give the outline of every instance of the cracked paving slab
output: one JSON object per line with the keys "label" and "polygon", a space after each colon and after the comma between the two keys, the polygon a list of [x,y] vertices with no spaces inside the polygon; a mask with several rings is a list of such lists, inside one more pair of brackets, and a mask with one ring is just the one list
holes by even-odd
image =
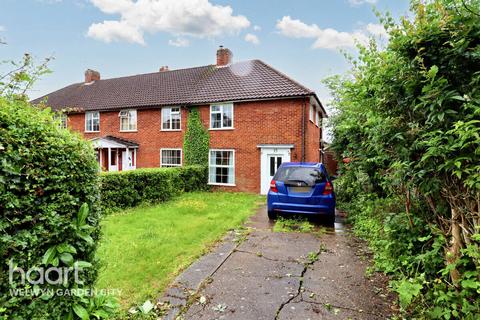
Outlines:
{"label": "cracked paving slab", "polygon": [[[210,319],[240,319],[245,320],[278,319],[383,319],[390,316],[392,296],[385,288],[385,279],[375,276],[369,279],[364,275],[369,259],[362,259],[364,252],[363,244],[344,231],[337,233],[332,230],[321,236],[302,233],[274,233],[269,226],[266,213],[263,208],[252,220],[253,230],[242,243],[238,244],[228,237],[211,253],[203,257],[178,277],[176,282],[167,292],[165,297],[176,303],[175,312],[170,311],[164,319],[174,319],[181,312],[181,319],[205,320]],[[318,260],[310,261],[307,257],[310,252],[318,253]],[[199,297],[205,297],[203,303],[199,303]]]}

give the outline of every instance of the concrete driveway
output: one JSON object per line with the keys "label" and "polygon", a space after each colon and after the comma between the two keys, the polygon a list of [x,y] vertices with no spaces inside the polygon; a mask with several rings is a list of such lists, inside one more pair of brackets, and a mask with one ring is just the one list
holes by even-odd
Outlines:
{"label": "concrete driveway", "polygon": [[[247,224],[248,229],[243,231],[230,232],[222,242],[210,253],[201,258],[181,274],[159,302],[166,311],[165,319],[240,319],[244,320],[279,319],[386,319],[392,314],[391,302],[394,296],[385,288],[387,280],[379,274],[367,277],[366,269],[369,265],[369,257],[364,244],[355,238],[346,230],[338,217],[334,227],[329,227],[326,232],[313,231],[309,233],[281,233],[273,232],[264,207]],[[320,226],[319,230],[326,230]]]}

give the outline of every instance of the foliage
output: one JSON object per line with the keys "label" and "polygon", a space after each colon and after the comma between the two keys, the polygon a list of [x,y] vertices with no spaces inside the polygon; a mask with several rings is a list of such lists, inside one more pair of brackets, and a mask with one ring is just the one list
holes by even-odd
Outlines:
{"label": "foliage", "polygon": [[21,61],[8,60],[4,61],[0,61],[0,67],[5,68],[14,68],[0,75],[0,96],[19,98],[28,101],[26,93],[41,76],[50,73],[50,71],[47,66],[52,58],[46,58],[42,63],[37,65],[30,54],[26,53]]}
{"label": "foliage", "polygon": [[305,219],[299,218],[290,218],[278,217],[274,226],[273,231],[276,232],[295,232],[308,233],[314,230],[314,225]]}
{"label": "foliage", "polygon": [[209,138],[209,134],[207,129],[203,126],[198,109],[193,109],[188,112],[189,114],[187,123],[187,127],[184,139],[184,144],[183,148],[185,156],[185,161],[187,165],[195,165],[208,166]]}
{"label": "foliage", "polygon": [[218,192],[194,192],[183,194],[173,200],[153,206],[141,206],[110,215],[102,222],[104,233],[98,252],[99,257],[104,267],[100,272],[98,288],[121,289],[120,300],[125,311],[132,305],[140,306],[148,299],[155,301],[175,276],[208,250],[208,248],[223,236],[227,230],[236,228],[251,215],[255,213],[258,205],[263,198],[257,195],[244,193]]}
{"label": "foliage", "polygon": [[368,47],[359,47],[359,58],[352,61],[352,73],[344,77],[333,77],[327,81],[334,95],[333,103],[339,112],[333,119],[334,140],[332,146],[340,158],[350,158],[350,162],[341,164],[341,176],[336,182],[339,204],[350,212],[357,233],[368,239],[375,252],[377,268],[395,275],[394,287],[399,293],[402,307],[423,317],[442,318],[474,318],[480,311],[479,303],[480,291],[474,289],[480,284],[477,234],[480,223],[480,26],[480,0],[437,0],[428,2],[412,1],[413,20],[404,18],[397,24],[387,15],[381,19],[390,35],[389,44],[381,50],[373,41]]}
{"label": "foliage", "polygon": [[102,173],[100,178],[101,205],[104,211],[108,213],[118,209],[123,209],[137,206],[142,203],[156,203],[168,200],[177,195],[185,191],[205,190],[207,187],[207,172],[205,167],[199,166],[185,166],[187,167],[169,168],[150,168],[127,171]]}
{"label": "foliage", "polygon": [[[0,97],[0,208],[2,215],[0,222],[0,253],[2,260],[0,267],[0,317],[12,319],[62,319],[85,318],[89,315],[96,315],[99,319],[108,316],[114,306],[109,298],[99,295],[88,295],[78,289],[92,289],[96,280],[98,266],[95,259],[96,243],[99,238],[99,220],[97,164],[93,149],[79,135],[58,128],[50,110],[37,108],[20,99]],[[32,284],[29,280],[22,283],[21,272],[12,272],[11,281],[9,275],[17,266],[26,272],[35,268],[79,268],[79,283],[71,278],[56,282],[60,277],[57,271],[49,276],[57,283]],[[63,296],[56,294],[57,289],[68,290],[76,289],[78,293]],[[21,289],[30,290],[29,294],[18,294]],[[32,278],[38,280],[38,273],[33,272]]]}

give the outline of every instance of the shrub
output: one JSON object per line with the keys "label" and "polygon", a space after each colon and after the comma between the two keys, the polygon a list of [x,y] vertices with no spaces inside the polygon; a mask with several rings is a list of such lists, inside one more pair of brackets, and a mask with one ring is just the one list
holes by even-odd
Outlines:
{"label": "shrub", "polygon": [[[58,128],[51,111],[34,107],[23,101],[0,97],[0,208],[2,215],[0,222],[0,254],[2,258],[0,266],[0,318],[17,319],[48,319],[83,318],[95,313],[100,317],[107,316],[113,306],[102,296],[88,296],[77,290],[77,294],[59,295],[56,290],[92,289],[97,277],[97,264],[95,260],[95,252],[99,236],[98,169],[93,148],[78,135]],[[64,268],[79,268],[78,281],[73,281],[71,274],[68,280],[61,281],[59,272],[50,272],[50,283],[33,284],[28,278],[23,283],[20,271],[12,272],[16,267],[26,271],[38,268],[47,271],[53,267]],[[31,280],[40,280],[40,273],[32,272]],[[31,290],[21,293],[17,290]]]}
{"label": "shrub", "polygon": [[156,203],[168,200],[182,192],[186,192],[198,190],[205,190],[207,187],[207,171],[205,166],[188,166],[176,168],[153,168],[139,169],[130,171],[101,173],[101,204],[106,213],[118,209],[123,209],[136,206],[142,203]]}
{"label": "shrub", "polygon": [[[352,71],[344,77],[334,77],[327,81],[333,91],[332,104],[339,110],[332,120],[334,140],[331,147],[341,156],[352,160],[347,164],[340,163],[343,178],[337,180],[338,200],[348,207],[356,225],[355,229],[371,243],[379,268],[393,274],[395,281],[392,286],[399,293],[402,310],[412,318],[449,318],[477,319],[480,312],[480,261],[479,257],[480,151],[480,57],[479,53],[480,33],[479,14],[480,0],[439,0],[427,1],[411,0],[412,17],[396,22],[388,15],[381,19],[389,36],[389,42],[378,47],[373,39],[367,46],[359,46],[358,58],[352,58]],[[400,204],[394,208],[386,208],[384,204],[393,202]]]}

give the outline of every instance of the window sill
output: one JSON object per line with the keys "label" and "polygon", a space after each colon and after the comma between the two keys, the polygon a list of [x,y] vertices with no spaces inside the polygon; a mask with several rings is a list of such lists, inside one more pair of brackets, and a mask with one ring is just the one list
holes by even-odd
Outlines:
{"label": "window sill", "polygon": [[217,186],[225,186],[234,187],[237,185],[235,184],[219,183],[214,183],[208,182],[208,185]]}
{"label": "window sill", "polygon": [[182,167],[181,163],[180,165],[160,165],[160,168],[178,168]]}
{"label": "window sill", "polygon": [[160,129],[160,131],[165,132],[180,132],[183,130],[181,129]]}
{"label": "window sill", "polygon": [[84,133],[98,133],[101,131],[84,131]]}
{"label": "window sill", "polygon": [[119,132],[138,132],[138,130],[119,130]]}
{"label": "window sill", "polygon": [[209,128],[210,131],[223,131],[234,130],[233,126],[232,128]]}

